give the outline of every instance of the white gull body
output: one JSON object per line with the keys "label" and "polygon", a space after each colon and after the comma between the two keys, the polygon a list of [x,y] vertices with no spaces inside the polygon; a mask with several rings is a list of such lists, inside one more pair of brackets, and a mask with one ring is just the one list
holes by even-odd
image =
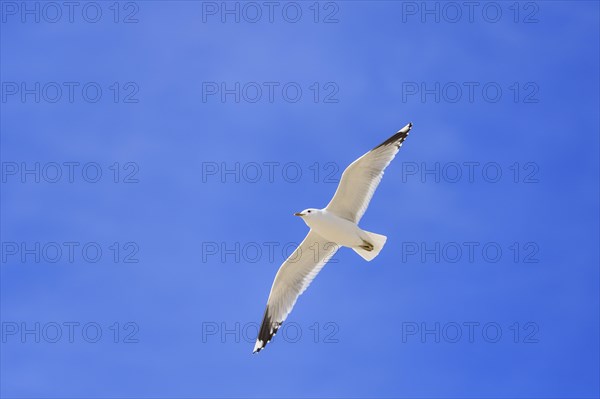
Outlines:
{"label": "white gull body", "polygon": [[326,240],[338,244],[336,245],[354,248],[364,246],[368,247],[371,239],[370,234],[374,234],[361,230],[356,223],[338,216],[326,209],[314,209],[310,208],[300,213],[294,215],[301,216],[306,224],[315,232]]}
{"label": "white gull body", "polygon": [[368,238],[356,224],[346,219],[340,217],[324,209],[310,209],[296,215],[302,217],[305,223],[312,229],[328,241],[334,242],[342,246],[351,247],[358,247]]}

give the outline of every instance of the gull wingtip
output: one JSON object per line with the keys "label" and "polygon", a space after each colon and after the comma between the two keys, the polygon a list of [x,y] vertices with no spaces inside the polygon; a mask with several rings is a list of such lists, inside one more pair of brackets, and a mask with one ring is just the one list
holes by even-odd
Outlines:
{"label": "gull wingtip", "polygon": [[399,133],[405,133],[409,132],[412,128],[413,124],[414,123],[410,122],[408,124],[401,129],[400,129]]}
{"label": "gull wingtip", "polygon": [[257,340],[253,349],[253,354],[258,353],[264,348],[263,341],[258,339]]}

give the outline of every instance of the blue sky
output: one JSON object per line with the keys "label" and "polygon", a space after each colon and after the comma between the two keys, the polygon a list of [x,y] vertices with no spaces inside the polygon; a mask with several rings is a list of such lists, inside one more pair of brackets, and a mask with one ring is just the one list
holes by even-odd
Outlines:
{"label": "blue sky", "polygon": [[[261,3],[179,1],[85,2],[70,11],[63,3],[1,2],[1,135],[1,396],[6,397],[462,397],[598,397],[599,392],[599,74],[599,8],[597,2],[483,2],[471,9],[459,2],[275,2],[272,10]],[[250,355],[275,271],[308,229],[292,212],[326,205],[345,166],[411,121],[413,132],[388,170],[360,226],[389,237],[385,249],[369,264],[348,249],[341,250],[301,298],[274,341],[260,355]]]}

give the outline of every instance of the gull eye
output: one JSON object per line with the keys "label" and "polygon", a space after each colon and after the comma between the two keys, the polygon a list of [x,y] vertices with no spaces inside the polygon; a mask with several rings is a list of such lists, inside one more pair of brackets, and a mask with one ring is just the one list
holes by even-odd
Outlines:
{"label": "gull eye", "polygon": [[311,210],[308,210],[308,213],[311,213]]}

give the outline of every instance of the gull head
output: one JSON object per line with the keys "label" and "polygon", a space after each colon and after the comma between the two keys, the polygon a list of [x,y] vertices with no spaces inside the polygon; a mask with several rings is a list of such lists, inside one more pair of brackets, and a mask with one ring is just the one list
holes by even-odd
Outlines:
{"label": "gull head", "polygon": [[294,216],[298,216],[303,218],[305,219],[309,219],[313,217],[319,213],[320,211],[319,209],[309,208],[294,214]]}

